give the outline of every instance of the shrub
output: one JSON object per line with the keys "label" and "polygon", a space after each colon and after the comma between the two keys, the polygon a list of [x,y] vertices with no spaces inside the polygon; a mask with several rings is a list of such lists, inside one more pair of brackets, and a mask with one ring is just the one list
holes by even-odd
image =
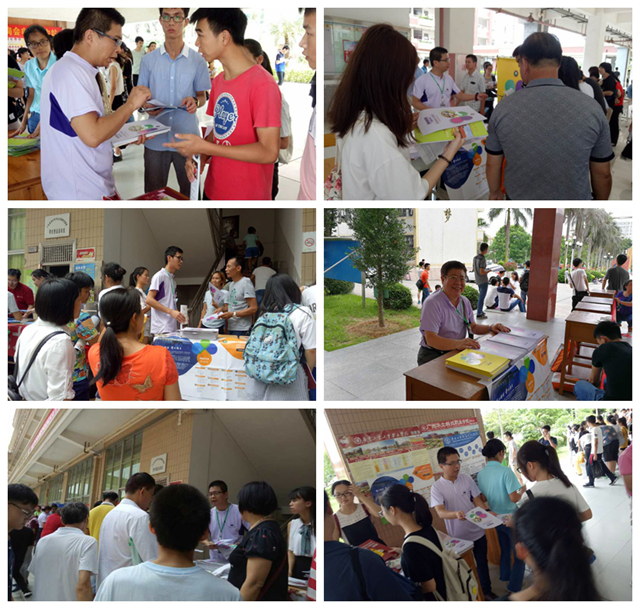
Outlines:
{"label": "shrub", "polygon": [[510,262],[506,262],[502,263],[502,265],[506,271],[510,272],[513,271],[517,270],[517,263],[512,261],[508,261]]}
{"label": "shrub", "polygon": [[310,83],[314,73],[314,71],[308,68],[306,69],[287,69],[285,73],[285,82],[302,83]]}
{"label": "shrub", "polygon": [[384,309],[403,310],[410,308],[413,303],[412,295],[410,289],[403,285],[398,283],[390,285],[388,289],[389,293],[389,297],[384,299]]}
{"label": "shrub", "polygon": [[565,271],[564,269],[560,269],[558,273],[558,283],[565,283]]}
{"label": "shrub", "polygon": [[355,284],[351,282],[340,280],[325,278],[324,283],[325,295],[333,295],[352,294]]}
{"label": "shrub", "polygon": [[479,296],[478,290],[470,285],[466,285],[463,291],[462,295],[469,299],[470,302],[473,309],[476,310]]}

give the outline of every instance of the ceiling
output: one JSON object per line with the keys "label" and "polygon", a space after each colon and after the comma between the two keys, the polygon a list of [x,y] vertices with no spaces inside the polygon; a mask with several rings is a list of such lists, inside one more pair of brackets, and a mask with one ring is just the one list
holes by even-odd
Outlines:
{"label": "ceiling", "polygon": [[[31,8],[24,6],[17,8],[8,8],[8,14],[9,18],[13,17],[17,18],[34,19],[52,20],[74,22],[79,12],[78,8],[69,7],[63,8],[56,8],[52,6],[37,8]],[[131,23],[155,20],[158,18],[158,8],[115,8],[125,17],[126,23]]]}

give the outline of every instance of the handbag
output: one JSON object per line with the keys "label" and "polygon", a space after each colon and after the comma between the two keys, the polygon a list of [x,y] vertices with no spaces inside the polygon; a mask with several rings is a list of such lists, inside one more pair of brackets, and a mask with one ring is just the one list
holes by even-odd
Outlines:
{"label": "handbag", "polygon": [[17,380],[19,376],[18,357],[17,349],[15,355],[15,361],[14,374],[8,377],[8,397],[9,401],[24,401],[24,398],[20,394],[19,389],[43,346],[51,338],[56,335],[67,333],[63,331],[56,331],[45,337],[38,345],[34,351],[25,372],[19,382]]}
{"label": "handbag", "polygon": [[343,199],[342,192],[342,183],[341,160],[340,146],[336,143],[336,162],[325,181],[324,188],[324,196],[325,200],[336,201],[340,201]]}

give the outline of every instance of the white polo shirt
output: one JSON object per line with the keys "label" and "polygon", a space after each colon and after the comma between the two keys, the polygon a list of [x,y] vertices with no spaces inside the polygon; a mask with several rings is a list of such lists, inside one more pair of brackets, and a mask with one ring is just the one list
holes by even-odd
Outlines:
{"label": "white polo shirt", "polygon": [[275,275],[276,271],[271,268],[267,266],[261,266],[253,270],[253,274],[255,279],[255,290],[265,290],[267,282],[271,276]]}
{"label": "white polo shirt", "polygon": [[447,72],[441,77],[437,76],[430,71],[419,78],[415,81],[412,94],[427,106],[434,108],[451,106],[451,96],[460,92],[452,77]]}
{"label": "white polo shirt", "polygon": [[101,92],[96,77],[99,71],[78,55],[70,51],[49,69],[43,81],[41,100],[41,175],[43,190],[49,200],[100,200],[115,193],[115,181],[112,174],[113,159],[112,146],[108,140],[93,149],[83,143],[71,126],[72,118],[94,112],[101,117],[105,114]]}
{"label": "white polo shirt", "polygon": [[[150,284],[149,291],[156,291],[155,299],[159,303],[173,310],[177,310],[176,285],[174,275],[163,268],[153,276]],[[150,312],[151,316],[151,325],[150,332],[154,335],[174,332],[179,329],[179,324],[171,315],[151,308]]]}
{"label": "white polo shirt", "polygon": [[[462,81],[461,88],[463,92],[474,95],[477,93],[485,93],[485,83],[484,78],[477,69],[471,76],[466,70]],[[480,110],[481,102],[479,101],[467,101],[462,103],[477,112]]]}
{"label": "white polo shirt", "polygon": [[[211,509],[210,514],[211,514],[209,527],[210,537],[211,541],[216,544],[221,543],[225,545],[238,544],[241,540],[243,536],[243,528],[248,531],[250,528],[250,524],[243,521],[237,504],[229,504],[226,510],[220,511],[215,507]],[[232,552],[224,547],[222,552],[216,549],[210,549],[210,558],[222,562],[228,562],[228,556]]]}

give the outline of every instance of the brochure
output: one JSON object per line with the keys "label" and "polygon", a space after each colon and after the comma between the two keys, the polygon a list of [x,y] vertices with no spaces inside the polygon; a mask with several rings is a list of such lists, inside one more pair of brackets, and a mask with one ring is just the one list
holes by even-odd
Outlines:
{"label": "brochure", "polygon": [[423,135],[426,135],[447,129],[469,125],[473,123],[485,121],[485,117],[467,106],[460,106],[456,107],[450,107],[430,108],[420,111],[418,121],[418,128]]}
{"label": "brochure", "polygon": [[147,102],[151,106],[143,108],[145,111],[166,110],[185,109],[184,105],[181,107],[164,104],[164,103],[156,99],[152,99]]}
{"label": "brochure", "polygon": [[8,68],[8,76],[13,78],[20,79],[24,77],[25,75],[26,74],[22,71],[12,68]]}
{"label": "brochure", "polygon": [[452,537],[441,531],[437,531],[440,538],[445,548],[453,550],[459,557],[466,552],[474,547],[473,542]]}
{"label": "brochure", "polygon": [[527,338],[537,339],[537,340],[541,339],[545,334],[541,331],[527,329],[515,326],[509,326],[510,330],[511,330],[510,334],[516,336],[521,336]]}
{"label": "brochure", "polygon": [[446,366],[478,378],[492,378],[496,376],[506,368],[510,364],[510,360],[504,357],[475,350],[466,349],[461,352],[447,359],[445,363]]}
{"label": "brochure", "polygon": [[502,332],[486,340],[487,343],[500,343],[524,349],[528,351],[532,350],[536,346],[539,341],[539,338],[526,337],[522,336],[514,335],[510,333],[502,333]]}
{"label": "brochure", "polygon": [[[454,128],[448,128],[436,131],[425,135],[420,130],[420,128],[416,128],[414,131],[416,142],[424,144],[451,141],[455,139]],[[473,122],[475,123],[457,126],[463,128],[465,140],[472,140],[476,138],[484,138],[488,136],[487,125],[483,122]]]}
{"label": "brochure", "polygon": [[481,345],[480,352],[486,353],[506,358],[512,363],[525,356],[528,352],[526,349],[500,343],[493,343],[485,340],[480,343]]}
{"label": "brochure", "polygon": [[489,513],[483,509],[477,507],[466,513],[466,519],[483,529],[494,528],[504,523],[499,518]]}
{"label": "brochure", "polygon": [[152,119],[148,119],[143,121],[138,121],[130,123],[126,123],[110,141],[113,147],[123,146],[137,141],[141,135],[152,136],[159,135],[170,131],[170,127],[164,125]]}

